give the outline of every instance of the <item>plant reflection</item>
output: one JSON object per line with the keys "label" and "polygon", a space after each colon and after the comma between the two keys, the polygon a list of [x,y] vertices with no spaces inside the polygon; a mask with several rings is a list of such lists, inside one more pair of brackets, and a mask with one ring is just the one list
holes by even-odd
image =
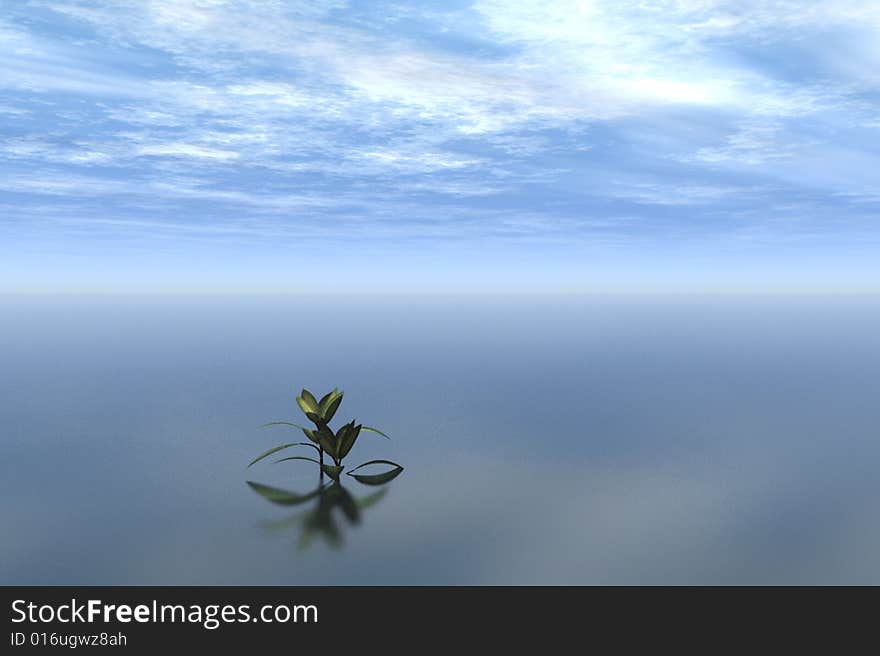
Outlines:
{"label": "plant reflection", "polygon": [[[323,539],[329,547],[340,548],[344,542],[343,529],[345,525],[356,525],[361,522],[364,510],[373,506],[383,499],[389,490],[385,488],[357,498],[343,485],[337,480],[324,485],[322,477],[321,485],[306,494],[292,492],[247,480],[247,485],[265,499],[275,504],[285,506],[299,506],[312,502],[312,508],[286,518],[264,522],[265,529],[274,531],[299,530],[298,549],[307,549],[318,536]],[[372,486],[385,486],[391,479],[378,482],[358,481]]]}

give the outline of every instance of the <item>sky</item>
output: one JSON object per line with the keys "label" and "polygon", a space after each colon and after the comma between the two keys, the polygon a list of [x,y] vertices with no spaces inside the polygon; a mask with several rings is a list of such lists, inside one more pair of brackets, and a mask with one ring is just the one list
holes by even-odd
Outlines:
{"label": "sky", "polygon": [[437,2],[220,0],[0,0],[0,291],[512,292],[603,291],[880,291],[880,7],[876,0],[608,0],[486,0]]}

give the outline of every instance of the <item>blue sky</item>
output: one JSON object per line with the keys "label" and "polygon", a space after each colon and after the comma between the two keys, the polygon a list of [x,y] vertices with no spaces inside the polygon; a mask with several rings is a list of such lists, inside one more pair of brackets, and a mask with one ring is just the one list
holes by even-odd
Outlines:
{"label": "blue sky", "polygon": [[874,0],[748,0],[391,2],[203,0],[0,1],[0,289],[11,291],[334,291],[877,290],[880,285],[880,4]]}

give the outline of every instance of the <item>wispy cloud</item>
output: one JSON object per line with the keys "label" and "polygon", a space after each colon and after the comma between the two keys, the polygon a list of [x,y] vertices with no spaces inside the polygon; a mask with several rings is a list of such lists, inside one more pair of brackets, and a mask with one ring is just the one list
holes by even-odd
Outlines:
{"label": "wispy cloud", "polygon": [[[635,1],[563,0],[556,2],[483,0],[430,7],[384,3],[228,0],[52,0],[12,4],[0,23],[0,188],[21,217],[50,197],[60,213],[67,202],[97,230],[157,231],[241,238],[246,234],[295,243],[298,224],[311,234],[363,240],[365,234],[461,244],[521,239],[535,244],[565,236],[572,245],[607,240],[681,244],[681,235],[714,229],[718,244],[748,233],[772,246],[795,232],[823,241],[832,229],[856,236],[850,225],[827,223],[829,212],[862,217],[872,204],[880,85],[880,10],[874,1],[842,0],[824,3],[700,0]],[[770,221],[767,208],[797,207],[797,219]]]}

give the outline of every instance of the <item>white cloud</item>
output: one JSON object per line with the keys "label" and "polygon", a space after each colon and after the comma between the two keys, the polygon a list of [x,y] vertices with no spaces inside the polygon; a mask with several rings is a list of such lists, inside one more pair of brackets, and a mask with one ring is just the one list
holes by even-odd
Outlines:
{"label": "white cloud", "polygon": [[12,138],[0,141],[0,158],[27,160],[37,160],[46,162],[85,165],[102,165],[111,163],[115,159],[115,154],[104,149],[103,145],[86,141],[76,141],[68,143],[53,143],[42,138],[30,137],[23,138]]}
{"label": "white cloud", "polygon": [[722,146],[701,148],[693,156],[693,160],[714,164],[732,162],[750,165],[763,165],[769,161],[789,158],[795,156],[802,144],[785,141],[785,134],[779,122],[754,121],[740,125],[736,131],[728,136]]}
{"label": "white cloud", "polygon": [[[840,3],[683,1],[656,2],[596,1],[562,0],[552,3],[529,0],[511,4],[500,0],[481,0],[474,5],[498,38],[521,49],[516,57],[519,67],[548,80],[558,80],[555,102],[562,103],[561,97],[596,96],[621,114],[642,113],[653,103],[698,104],[733,110],[744,114],[801,115],[837,103],[852,87],[794,87],[748,65],[725,50],[725,44],[717,40],[719,32],[736,34],[741,40],[780,38],[780,27],[791,26],[823,29],[831,25],[862,29],[880,27],[880,11],[875,3],[845,1]],[[828,51],[818,43],[815,52]],[[864,83],[862,78],[851,82]]]}
{"label": "white cloud", "polygon": [[678,184],[672,185],[654,182],[646,182],[634,180],[615,180],[610,181],[608,186],[597,190],[599,194],[640,204],[677,206],[694,205],[709,205],[721,200],[742,199],[766,193],[767,189],[731,185],[727,186],[704,184]]}
{"label": "white cloud", "polygon": [[231,160],[239,157],[239,153],[231,150],[225,150],[186,143],[169,143],[144,146],[137,150],[138,155],[184,157],[201,158],[215,160]]}
{"label": "white cloud", "polygon": [[126,182],[72,174],[68,173],[62,174],[56,173],[52,174],[37,175],[15,174],[0,177],[0,189],[8,192],[70,197],[109,195],[128,192],[133,189],[132,185]]}
{"label": "white cloud", "polygon": [[[822,29],[875,30],[878,11],[867,3],[726,2],[707,0],[556,2],[481,0],[465,10],[432,9],[429,17],[441,36],[460,36],[474,47],[446,47],[443,41],[395,30],[396,22],[324,20],[345,3],[188,0],[129,0],[122,2],[46,2],[41,6],[94,32],[81,42],[49,36],[25,22],[0,21],[0,85],[19,101],[9,116],[42,113],[53,127],[2,141],[0,155],[19,164],[112,168],[109,177],[129,175],[133,184],[48,171],[28,179],[13,174],[0,184],[5,190],[75,198],[113,196],[141,210],[154,201],[212,204],[217,212],[245,207],[252,215],[351,210],[383,221],[427,214],[420,202],[437,194],[475,219],[423,230],[429,235],[479,234],[478,220],[486,220],[485,232],[535,235],[563,224],[576,203],[612,198],[647,206],[713,206],[757,197],[759,185],[699,178],[696,169],[746,168],[769,176],[767,169],[798,158],[817,141],[845,126],[856,114],[863,125],[877,118],[869,91],[877,73],[865,73],[876,52],[856,38],[856,62],[829,79],[787,77],[730,48],[811,38]],[[528,197],[534,206],[518,209],[518,219],[506,224],[480,206],[508,193]],[[685,174],[640,172],[648,159],[688,169]],[[824,137],[807,135],[810,121],[826,125]],[[413,228],[404,226],[382,234],[413,236]],[[830,61],[829,48],[818,42],[814,52]],[[356,232],[361,224],[353,221],[342,228]],[[613,172],[633,168],[631,179]],[[425,18],[416,7],[404,13]],[[260,179],[258,190],[245,186]]]}
{"label": "white cloud", "polygon": [[369,166],[378,164],[383,168],[389,168],[398,170],[402,172],[428,172],[440,170],[453,170],[471,167],[481,163],[480,159],[457,157],[448,153],[426,152],[403,152],[391,149],[368,149],[353,152],[352,159],[360,163],[364,163]]}
{"label": "white cloud", "polygon": [[5,105],[0,105],[0,113],[9,116],[16,116],[18,117],[30,115],[31,113],[30,111],[22,108]]}

